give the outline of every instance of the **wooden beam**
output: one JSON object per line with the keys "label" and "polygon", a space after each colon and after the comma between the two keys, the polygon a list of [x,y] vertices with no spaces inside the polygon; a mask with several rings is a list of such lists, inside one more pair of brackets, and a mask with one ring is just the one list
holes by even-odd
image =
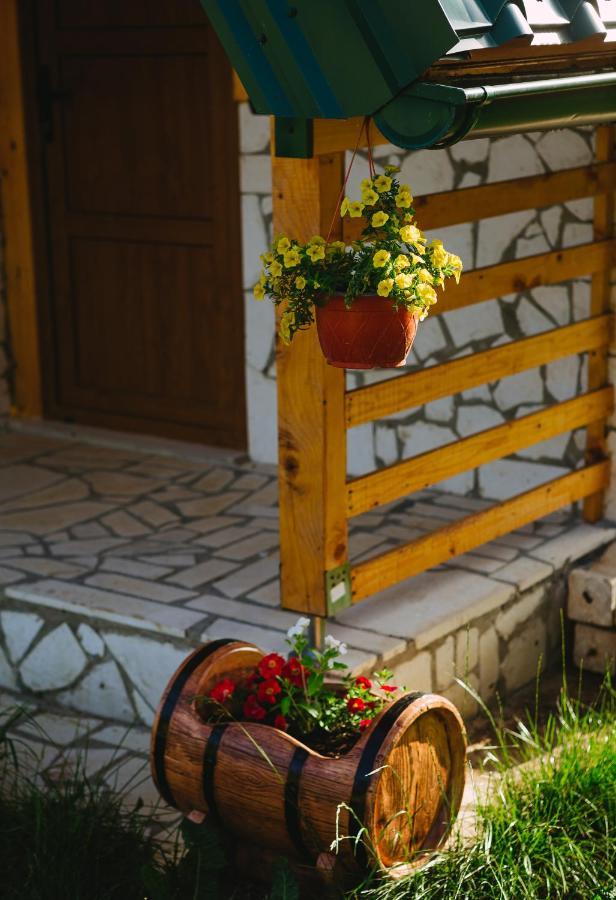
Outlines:
{"label": "wooden beam", "polygon": [[[612,186],[611,192],[597,195],[594,204],[594,236],[598,241],[614,237],[614,216],[615,188]],[[609,311],[611,290],[610,281],[616,260],[612,257],[606,264],[602,270],[594,273],[592,277],[590,315],[598,315]],[[608,382],[608,348],[602,347],[590,352],[588,360],[588,387],[595,390]],[[586,453],[586,462],[590,463],[606,455],[607,449],[606,420],[594,422],[587,430]],[[614,160],[615,148],[615,129],[613,124],[597,128],[596,134],[596,157],[599,162],[610,162]],[[582,512],[587,521],[594,522],[600,519],[603,513],[604,496],[601,492],[586,498]]]}
{"label": "wooden beam", "polygon": [[604,489],[608,485],[610,463],[606,460],[563,476],[489,508],[466,517],[412,542],[379,555],[354,567],[351,574],[354,604],[390,586],[461,554],[571,503]]}
{"label": "wooden beam", "polygon": [[605,419],[614,408],[612,387],[606,387],[554,405],[550,407],[466,437],[347,482],[347,516],[353,517],[376,507],[436,484],[467,470],[502,458],[559,434]]}
{"label": "wooden beam", "polygon": [[247,102],[249,99],[247,92],[236,71],[234,69],[232,73],[233,83],[233,98],[235,102]]}
{"label": "wooden beam", "polygon": [[[528,209],[537,209],[576,199],[608,193],[616,190],[616,162],[608,161],[593,165],[466,188],[415,197],[414,205],[419,225],[425,230],[440,228]],[[358,239],[366,223],[364,219],[353,219],[346,217],[344,221],[343,234],[347,242]]]}
{"label": "wooden beam", "polygon": [[419,369],[408,374],[347,392],[345,402],[347,427],[351,428],[405,409],[417,406],[554,361],[573,354],[608,346],[611,334],[611,317],[606,314],[467,356],[461,357],[439,365]]}
{"label": "wooden beam", "polygon": [[491,299],[525,291],[544,285],[555,284],[575,278],[600,272],[612,265],[616,251],[616,240],[603,240],[556,251],[540,254],[465,272],[459,284],[448,285],[447,290],[439,295],[438,303],[431,315],[458,309]]}
{"label": "wooden beam", "polygon": [[40,416],[42,412],[42,393],[31,200],[29,177],[19,21],[18,0],[4,0],[0,5],[0,206],[3,216],[4,242],[4,263],[9,324],[14,365],[14,413],[24,416]]}
{"label": "wooden beam", "polygon": [[[313,119],[313,152],[315,156],[340,152],[344,152],[348,149],[355,149],[364,121],[363,116],[347,119]],[[377,128],[371,120],[370,127],[370,142],[373,147],[390,143]],[[364,148],[368,146],[366,132],[364,128],[359,144],[359,148]]]}
{"label": "wooden beam", "polygon": [[[346,435],[344,421],[344,371],[327,365],[319,346],[315,327],[296,335],[290,347],[277,346],[277,367],[279,446],[281,601],[284,608],[325,617],[327,610],[325,573],[347,562],[346,481]],[[312,234],[327,233],[343,180],[343,154],[311,159],[273,158],[274,231],[305,242]]]}

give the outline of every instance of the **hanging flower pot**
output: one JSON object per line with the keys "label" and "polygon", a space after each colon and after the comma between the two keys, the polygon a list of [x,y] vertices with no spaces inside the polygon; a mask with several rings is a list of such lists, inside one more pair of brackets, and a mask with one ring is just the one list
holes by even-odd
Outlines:
{"label": "hanging flower pot", "polygon": [[332,296],[323,307],[317,307],[316,314],[317,331],[321,348],[329,364],[333,366],[352,369],[394,368],[404,366],[416,335],[418,316],[402,305],[397,309],[377,295],[367,295],[355,298],[351,306],[347,308],[343,295]]}
{"label": "hanging flower pot", "polygon": [[262,256],[263,271],[254,291],[256,299],[262,300],[267,295],[280,307],[279,332],[283,343],[289,343],[297,332],[310,326],[316,320],[322,351],[331,365],[348,368],[394,368],[404,365],[419,323],[437,301],[437,291],[444,288],[446,279],[453,277],[458,281],[463,267],[460,258],[447,251],[439,239],[429,244],[414,219],[413,199],[409,186],[398,182],[393,174],[399,170],[388,166],[383,174],[362,181],[362,200],[352,201],[345,197],[340,204],[340,215],[368,220],[359,240],[348,245],[341,241],[330,241],[317,234],[304,245],[285,236],[276,237],[270,250]]}

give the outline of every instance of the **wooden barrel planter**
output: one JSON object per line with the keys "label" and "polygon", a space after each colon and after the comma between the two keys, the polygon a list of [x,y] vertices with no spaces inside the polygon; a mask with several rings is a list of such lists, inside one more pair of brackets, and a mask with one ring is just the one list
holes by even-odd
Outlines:
{"label": "wooden barrel planter", "polygon": [[[323,757],[282,731],[257,723],[240,722],[209,724],[199,715],[199,701],[222,676],[238,680],[247,675],[264,655],[256,646],[242,642],[216,641],[198,648],[176,671],[163,694],[152,731],[151,764],[153,777],[163,799],[186,815],[205,813],[242,843],[294,861],[323,868],[335,866],[359,876],[374,865],[397,877],[423,862],[444,840],[459,808],[465,780],[465,733],[460,715],[448,699],[432,694],[406,693],[390,704],[372,723],[349,752],[339,758]],[[337,837],[341,839],[332,859],[330,848]]]}

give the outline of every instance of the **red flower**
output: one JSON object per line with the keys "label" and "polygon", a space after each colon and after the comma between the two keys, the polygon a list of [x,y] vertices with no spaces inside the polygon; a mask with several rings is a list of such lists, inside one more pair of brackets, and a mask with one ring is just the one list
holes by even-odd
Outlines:
{"label": "red flower", "polygon": [[213,687],[209,694],[210,698],[219,703],[223,703],[232,697],[236,687],[236,684],[230,679],[223,679]]}
{"label": "red flower", "polygon": [[367,719],[362,719],[359,724],[360,731],[363,731],[372,724],[372,719],[366,718]]}
{"label": "red flower", "polygon": [[281,686],[275,678],[269,678],[259,684],[257,695],[259,702],[273,704],[276,702],[276,697],[281,691]]}
{"label": "red flower", "polygon": [[270,653],[262,658],[258,665],[259,672],[263,678],[267,679],[279,676],[282,672],[285,661],[283,657],[276,653]]}
{"label": "red flower", "polygon": [[264,719],[266,715],[266,711],[258,702],[254,695],[249,695],[244,704],[243,711],[245,718],[257,721]]}
{"label": "red flower", "polygon": [[395,692],[399,689],[397,686],[389,685],[383,685],[385,684],[381,685],[381,690],[386,692],[389,693]]}
{"label": "red flower", "polygon": [[276,716],[274,723],[274,727],[278,729],[283,731],[287,731],[288,725],[286,718],[281,714]]}
{"label": "red flower", "polygon": [[360,676],[355,679],[355,685],[369,690],[372,688],[372,684],[371,680],[364,676]]}
{"label": "red flower", "polygon": [[363,699],[356,697],[352,697],[347,699],[347,708],[349,712],[354,713],[363,711],[365,709],[366,705]]}
{"label": "red flower", "polygon": [[302,682],[302,677],[304,672],[304,668],[300,661],[296,658],[292,656],[285,664],[282,670],[282,677],[297,686],[301,686]]}

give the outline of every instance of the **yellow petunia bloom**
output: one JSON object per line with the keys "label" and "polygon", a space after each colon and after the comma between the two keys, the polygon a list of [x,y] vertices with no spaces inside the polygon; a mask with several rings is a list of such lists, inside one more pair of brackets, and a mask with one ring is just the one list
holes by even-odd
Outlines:
{"label": "yellow petunia bloom", "polygon": [[346,246],[345,242],[341,241],[335,241],[326,246],[326,253],[341,253],[346,250]]}
{"label": "yellow petunia bloom", "polygon": [[384,168],[385,173],[389,175],[394,174],[400,172],[400,167],[395,165],[385,165]]}
{"label": "yellow petunia bloom", "polygon": [[408,193],[411,197],[412,201],[413,197],[411,189],[409,185],[407,184],[401,184],[399,188],[400,192]]}
{"label": "yellow petunia bloom", "polygon": [[284,344],[288,345],[291,340],[291,327],[295,322],[295,314],[291,311],[286,311],[281,317],[279,327],[279,335]]}
{"label": "yellow petunia bloom", "polygon": [[303,290],[306,285],[306,279],[302,276],[297,276],[294,283],[296,288],[299,290]]}
{"label": "yellow petunia bloom", "polygon": [[266,265],[270,264],[275,259],[274,254],[270,251],[266,252],[268,253],[262,254],[261,253],[260,258],[263,264]]}
{"label": "yellow petunia bloom", "polygon": [[366,205],[372,206],[377,202],[378,198],[378,194],[372,189],[362,191],[362,202]]}
{"label": "yellow petunia bloom", "polygon": [[271,276],[275,277],[279,277],[282,273],[282,266],[277,260],[271,263],[269,268]]}
{"label": "yellow petunia bloom", "polygon": [[393,287],[394,283],[394,278],[387,278],[380,281],[377,286],[377,291],[378,295],[384,297],[388,297]]}
{"label": "yellow petunia bloom", "polygon": [[366,178],[361,181],[361,187],[362,191],[367,191],[372,189],[373,187],[373,182],[371,178]]}
{"label": "yellow petunia bloom", "polygon": [[256,300],[263,300],[265,296],[264,286],[259,282],[253,287],[253,293]]}
{"label": "yellow petunia bloom", "polygon": [[344,217],[347,213],[349,211],[349,207],[350,203],[348,197],[345,197],[342,201],[340,208],[340,213],[341,217]]}
{"label": "yellow petunia bloom", "polygon": [[373,257],[373,264],[375,268],[382,268],[390,261],[391,255],[389,251],[383,249],[376,252]]}
{"label": "yellow petunia bloom", "polygon": [[374,186],[376,190],[380,193],[382,193],[390,190],[392,185],[392,179],[386,175],[379,175],[374,182]]}
{"label": "yellow petunia bloom", "polygon": [[436,292],[431,285],[424,283],[419,283],[416,288],[416,293],[421,300],[428,305],[431,305],[437,302],[437,297]]}
{"label": "yellow petunia bloom", "polygon": [[418,273],[419,280],[424,283],[433,284],[434,282],[434,277],[426,268],[422,268]]}
{"label": "yellow petunia bloom", "polygon": [[435,240],[429,245],[432,252],[432,259],[433,263],[437,268],[441,268],[446,265],[449,255],[445,249],[441,241]]}
{"label": "yellow petunia bloom", "polygon": [[308,242],[309,245],[325,245],[326,241],[325,240],[322,236],[318,235],[313,235]]}
{"label": "yellow petunia bloom", "polygon": [[371,219],[371,223],[372,227],[379,228],[385,225],[389,218],[388,214],[384,212],[378,212],[373,215]]}
{"label": "yellow petunia bloom", "polygon": [[291,245],[289,240],[287,237],[283,237],[278,240],[276,248],[278,254],[282,255],[286,253],[290,249]]}
{"label": "yellow petunia bloom", "polygon": [[349,214],[351,218],[358,218],[362,216],[364,208],[364,204],[359,201],[354,201],[349,204]]}
{"label": "yellow petunia bloom", "polygon": [[410,263],[409,258],[403,254],[399,254],[394,261],[394,269],[398,270],[409,267]]}
{"label": "yellow petunia bloom", "polygon": [[414,280],[415,275],[408,273],[399,273],[395,278],[395,283],[397,287],[403,290],[410,288]]}
{"label": "yellow petunia bloom", "polygon": [[409,208],[412,204],[413,198],[411,194],[405,191],[400,190],[395,198],[396,206],[399,208]]}
{"label": "yellow petunia bloom", "polygon": [[325,247],[319,244],[310,246],[306,249],[306,253],[309,257],[313,263],[325,258]]}
{"label": "yellow petunia bloom", "polygon": [[454,271],[454,276],[457,283],[459,283],[461,274],[463,269],[463,265],[461,260],[459,256],[450,253],[448,256],[447,263],[453,267]]}
{"label": "yellow petunia bloom", "polygon": [[294,248],[293,249],[287,250],[284,254],[284,259],[283,259],[285,268],[291,268],[297,266],[301,260],[299,252]]}
{"label": "yellow petunia bloom", "polygon": [[419,228],[413,225],[406,225],[399,229],[400,238],[408,244],[418,244],[423,240],[423,236]]}

